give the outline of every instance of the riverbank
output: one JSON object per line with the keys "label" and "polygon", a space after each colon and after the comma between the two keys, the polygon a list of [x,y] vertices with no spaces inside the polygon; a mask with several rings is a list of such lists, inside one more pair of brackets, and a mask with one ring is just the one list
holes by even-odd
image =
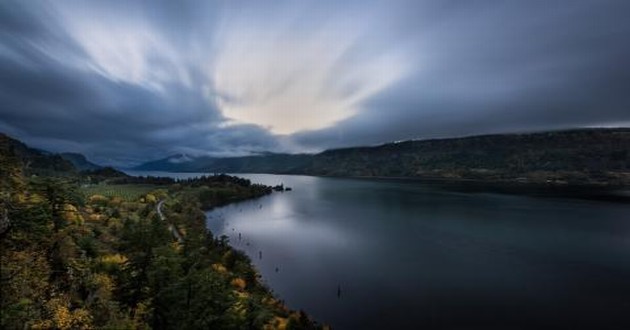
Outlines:
{"label": "riverbank", "polygon": [[[542,197],[552,197],[571,198],[589,200],[595,200],[624,203],[630,203],[630,186],[618,184],[613,185],[591,184],[574,184],[551,182],[531,182],[519,180],[500,180],[492,181],[476,179],[449,178],[433,177],[384,177],[356,176],[349,179],[383,181],[389,181],[414,184],[420,183],[446,190],[472,193],[477,192],[486,192],[517,195],[524,195]],[[345,178],[343,177],[327,176],[334,178]]]}
{"label": "riverbank", "polygon": [[[305,329],[316,329],[321,328],[303,312],[290,311],[283,303],[274,297],[269,288],[261,282],[259,273],[245,254],[232,247],[226,237],[218,237],[206,229],[204,211],[215,207],[228,205],[237,202],[252,200],[272,193],[271,187],[260,185],[252,184],[247,180],[226,176],[218,176],[179,181],[180,186],[175,186],[164,202],[163,215],[178,233],[182,233],[184,249],[191,249],[191,246],[199,248],[195,263],[209,263],[212,270],[228,278],[230,285],[237,289],[239,311],[246,319],[251,318],[247,322],[249,328],[280,329],[284,328]],[[207,255],[206,250],[217,250]],[[265,315],[270,316],[263,322]]]}
{"label": "riverbank", "polygon": [[[487,180],[483,179],[425,176],[420,177],[400,176],[351,176],[290,174],[270,173],[229,173],[236,176],[243,175],[247,176],[251,175],[292,176],[304,176],[320,178],[351,179],[381,181],[390,181],[414,184],[420,183],[446,190],[464,192],[485,192],[515,195],[524,195],[551,198],[555,197],[605,201],[623,203],[630,203],[630,185],[619,183],[612,184],[582,183],[575,183],[552,181],[531,181],[519,179]],[[208,174],[196,172],[150,172],[131,172],[134,176],[140,174],[144,175],[149,174],[186,178],[202,176]],[[271,185],[283,184],[282,181],[267,183]]]}
{"label": "riverbank", "polygon": [[628,259],[630,255],[625,243],[629,233],[626,220],[630,204],[563,198],[533,198],[528,195],[500,194],[495,191],[468,192],[406,181],[350,179],[286,175],[250,175],[242,177],[268,185],[282,183],[296,188],[290,193],[274,194],[258,199],[225,206],[207,214],[209,228],[219,235],[229,235],[231,244],[249,255],[265,282],[290,306],[308,311],[310,315],[336,329],[371,329],[546,328],[552,323],[568,328],[612,328],[630,321],[622,306],[630,296]]}

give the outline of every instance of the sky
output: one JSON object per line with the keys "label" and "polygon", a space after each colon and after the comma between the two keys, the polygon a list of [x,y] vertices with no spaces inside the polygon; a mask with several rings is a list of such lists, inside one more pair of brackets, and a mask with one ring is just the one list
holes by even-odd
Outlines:
{"label": "sky", "polygon": [[0,130],[33,146],[55,152],[81,152],[97,163],[118,166],[129,166],[179,153],[191,155],[234,156],[266,152],[316,152],[330,148],[377,144],[400,140],[589,127],[630,127],[630,1],[624,0],[494,0],[280,1],[132,1],[128,0],[88,1],[1,1],[0,6]]}

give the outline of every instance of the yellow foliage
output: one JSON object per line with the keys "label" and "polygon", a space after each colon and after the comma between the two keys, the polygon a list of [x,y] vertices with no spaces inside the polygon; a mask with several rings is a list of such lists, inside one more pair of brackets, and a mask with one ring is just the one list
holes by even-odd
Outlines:
{"label": "yellow foliage", "polygon": [[157,197],[156,199],[155,195],[151,194],[147,194],[145,197],[145,201],[148,203],[157,203]]}
{"label": "yellow foliage", "polygon": [[64,204],[63,207],[63,211],[68,212],[76,212],[78,211],[76,207],[74,205],[70,204]]}
{"label": "yellow foliage", "polygon": [[88,329],[92,328],[92,318],[90,314],[87,310],[79,308],[71,311],[68,307],[70,305],[67,298],[63,297],[59,298],[53,298],[45,303],[46,310],[50,317],[48,320],[43,320],[36,322],[33,326],[34,329],[46,329],[50,328],[65,329]]}
{"label": "yellow foliage", "polygon": [[176,241],[175,240],[172,244],[171,242],[171,248],[177,252],[180,252],[182,247],[182,244],[180,242]]}
{"label": "yellow foliage", "polygon": [[99,298],[107,300],[111,299],[113,289],[115,285],[113,279],[107,274],[98,273],[91,276],[91,284],[92,288],[96,293]]}
{"label": "yellow foliage", "polygon": [[231,308],[231,312],[238,316],[242,321],[244,321],[247,314],[247,308],[245,302],[241,300],[234,304]]}
{"label": "yellow foliage", "polygon": [[102,195],[101,195],[96,194],[89,197],[89,202],[93,204],[93,203],[104,204],[108,203],[108,198]]}
{"label": "yellow foliage", "polygon": [[68,212],[64,212],[63,217],[65,221],[78,225],[83,225],[84,223],[84,219],[81,214],[77,213]]}
{"label": "yellow foliage", "polygon": [[79,221],[77,221],[78,216],[77,213],[73,212],[64,212],[66,211],[62,212],[62,217],[65,221],[71,223],[75,223]]}
{"label": "yellow foliage", "polygon": [[50,267],[47,261],[49,255],[43,250],[37,250],[15,251],[8,249],[3,249],[0,254],[0,262],[2,275],[11,274],[12,279],[2,283],[2,298],[3,302],[17,303],[19,301],[28,301],[35,302],[37,305],[46,298],[46,294],[50,289],[48,281],[50,274]]}
{"label": "yellow foliage", "polygon": [[236,296],[241,300],[245,301],[250,296],[249,293],[246,292],[242,292],[238,291],[234,293],[236,294]]}
{"label": "yellow foliage", "polygon": [[32,324],[30,325],[30,329],[38,330],[42,330],[49,329],[53,328],[53,324],[52,320],[37,320]]}
{"label": "yellow foliage", "polygon": [[88,217],[88,221],[96,222],[100,221],[104,219],[104,216],[100,214],[90,214]]}
{"label": "yellow foliage", "polygon": [[122,204],[123,200],[120,196],[113,196],[112,198],[111,196],[110,203],[109,201],[110,206],[114,207],[118,206]]}
{"label": "yellow foliage", "polygon": [[109,254],[100,258],[102,264],[112,264],[121,265],[127,262],[128,259],[123,255],[119,254]]}
{"label": "yellow foliage", "polygon": [[84,219],[78,211],[78,210],[74,205],[70,204],[64,204],[62,210],[62,218],[66,221],[74,224],[81,225],[84,223]]}
{"label": "yellow foliage", "polygon": [[226,267],[219,263],[214,263],[216,264],[212,264],[212,268],[216,271],[223,274],[226,273],[227,273],[227,271]]}
{"label": "yellow foliage", "polygon": [[139,325],[144,324],[144,320],[147,318],[151,311],[151,309],[147,303],[145,302],[142,302],[138,303],[136,308],[133,313],[134,317],[134,321]]}
{"label": "yellow foliage", "polygon": [[88,310],[82,309],[84,308],[80,308],[75,310],[72,312],[72,317],[71,328],[74,329],[91,329],[92,317]]}
{"label": "yellow foliage", "polygon": [[231,281],[231,285],[240,290],[244,290],[246,286],[246,282],[244,279],[240,278],[235,278]]}
{"label": "yellow foliage", "polygon": [[28,198],[28,202],[34,204],[38,204],[44,202],[45,200],[41,195],[37,194],[31,194]]}
{"label": "yellow foliage", "polygon": [[23,193],[16,193],[14,197],[16,203],[22,204],[27,202],[28,201],[28,197]]}
{"label": "yellow foliage", "polygon": [[155,196],[156,198],[161,199],[165,199],[168,195],[167,191],[163,189],[159,189],[151,192],[151,194]]}
{"label": "yellow foliage", "polygon": [[[127,259],[124,255],[116,254],[109,254],[99,258],[99,263],[102,270],[103,268],[106,272],[110,272],[116,270],[121,270],[125,269],[125,264],[126,266]],[[99,283],[105,281],[104,279],[98,279]]]}
{"label": "yellow foliage", "polygon": [[275,306],[279,305],[279,302],[275,299],[272,297],[266,297],[261,300],[262,303],[271,306]]}
{"label": "yellow foliage", "polygon": [[283,317],[275,316],[272,320],[263,327],[264,330],[285,330],[287,327],[288,323],[288,319]]}

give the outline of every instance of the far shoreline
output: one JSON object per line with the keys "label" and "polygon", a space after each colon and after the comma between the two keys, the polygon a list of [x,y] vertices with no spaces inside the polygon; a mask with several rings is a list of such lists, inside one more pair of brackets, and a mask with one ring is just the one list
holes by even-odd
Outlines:
{"label": "far shoreline", "polygon": [[125,173],[135,176],[152,173],[192,174],[207,175],[225,174],[237,176],[240,174],[251,175],[305,176],[322,178],[396,182],[413,184],[418,183],[429,184],[444,190],[472,193],[482,193],[482,192],[552,198],[565,198],[622,203],[630,203],[630,186],[621,184],[582,183],[530,182],[523,182],[515,180],[488,180],[465,178],[428,177],[384,176],[351,176],[317,175],[294,173],[271,173],[237,172],[222,173],[183,171],[151,171],[124,169]]}

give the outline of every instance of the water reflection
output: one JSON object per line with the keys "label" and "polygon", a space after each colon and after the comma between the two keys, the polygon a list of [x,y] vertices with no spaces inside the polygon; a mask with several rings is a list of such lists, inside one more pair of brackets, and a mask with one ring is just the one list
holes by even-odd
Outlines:
{"label": "water reflection", "polygon": [[630,223],[630,206],[626,204],[559,198],[539,198],[491,193],[487,191],[452,191],[425,184],[271,175],[241,175],[254,181],[270,185],[281,184],[294,188],[292,192],[276,193],[260,199],[227,206],[208,213],[208,226],[216,235],[227,234],[233,246],[246,251],[269,285],[292,308],[305,310],[319,320],[333,325],[335,329],[480,328],[595,328],[599,329],[630,325]]}
{"label": "water reflection", "polygon": [[[273,185],[283,183],[294,188],[293,192],[277,193],[261,199],[228,206],[209,213],[208,227],[217,233],[229,235],[234,246],[247,252],[261,271],[265,280],[290,307],[304,309],[319,319],[341,329],[484,326],[489,327],[520,326],[528,328],[542,326],[550,322],[564,322],[571,314],[577,326],[605,317],[607,321],[596,325],[629,320],[618,306],[630,306],[630,216],[630,209],[627,205],[564,199],[545,199],[483,192],[473,193],[439,190],[427,185],[291,176],[261,175],[244,175],[254,181]],[[251,245],[235,242],[232,227]],[[225,223],[213,220],[216,214],[222,214]],[[597,315],[593,319],[579,315]],[[260,250],[265,256],[257,259]]]}

